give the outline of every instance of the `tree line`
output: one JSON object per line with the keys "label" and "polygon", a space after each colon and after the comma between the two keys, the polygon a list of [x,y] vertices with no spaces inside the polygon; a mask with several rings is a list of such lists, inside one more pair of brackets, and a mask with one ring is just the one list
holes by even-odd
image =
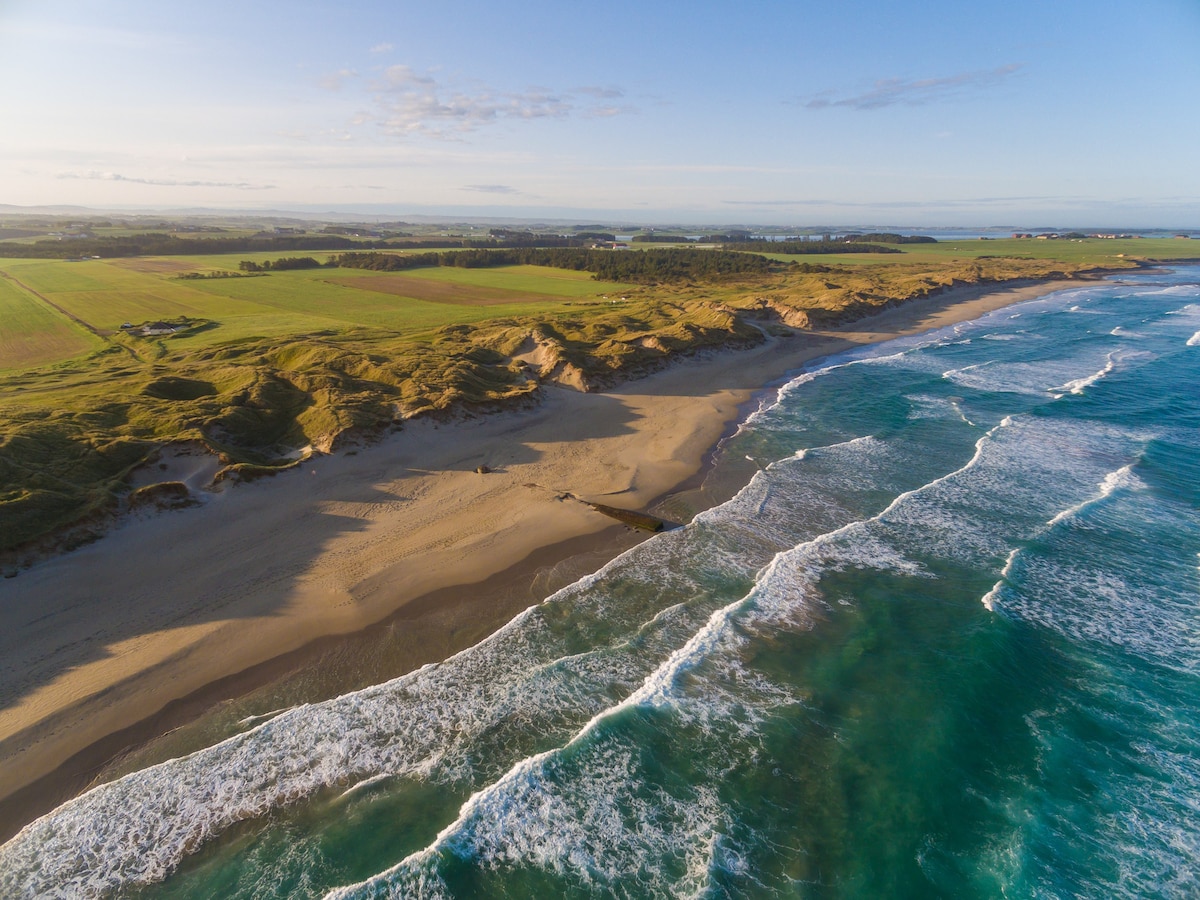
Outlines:
{"label": "tree line", "polygon": [[293,270],[319,268],[324,265],[311,256],[304,257],[287,257],[274,260],[266,260],[259,262],[248,260],[239,261],[239,269],[244,272],[257,272]]}
{"label": "tree line", "polygon": [[474,249],[457,251],[398,255],[373,252],[344,253],[332,258],[330,263],[339,267],[368,269],[376,271],[394,271],[435,266],[477,268],[512,265],[532,265],[591,272],[596,280],[641,283],[687,280],[705,280],[727,276],[769,273],[776,264],[765,257],[746,253],[686,248],[665,248],[634,252],[618,252],[577,248],[509,248],[505,249]]}
{"label": "tree line", "polygon": [[766,252],[794,255],[868,253],[901,253],[902,251],[893,247],[880,244],[839,241],[778,241],[753,240],[744,242],[729,242],[721,245],[724,250],[755,252],[759,253]]}
{"label": "tree line", "polygon": [[860,243],[864,242],[888,244],[904,244],[937,243],[936,239],[930,236],[912,235],[907,236],[894,233],[871,233],[865,234],[851,233],[844,236],[844,241],[852,243]]}
{"label": "tree line", "polygon": [[147,256],[217,255],[226,253],[275,251],[300,251],[426,248],[584,247],[590,242],[579,238],[554,235],[524,235],[503,239],[444,238],[421,240],[357,240],[334,234],[233,236],[221,238],[180,238],[165,233],[150,232],[139,235],[107,236],[65,240],[49,239],[30,243],[0,242],[0,257],[66,259],[94,256],[104,258]]}

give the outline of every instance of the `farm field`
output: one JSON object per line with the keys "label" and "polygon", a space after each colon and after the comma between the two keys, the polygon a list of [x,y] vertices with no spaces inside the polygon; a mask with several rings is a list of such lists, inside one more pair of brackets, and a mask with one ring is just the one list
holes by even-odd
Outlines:
{"label": "farm field", "polygon": [[1125,259],[1171,260],[1200,258],[1200,240],[1186,240],[1166,238],[1052,240],[1002,238],[1004,239],[943,240],[935,244],[914,244],[896,245],[902,254],[876,254],[866,253],[795,255],[772,253],[762,254],[772,259],[842,267],[858,267],[900,262],[941,263],[985,257],[997,257],[1051,260],[1080,264],[1120,266]]}
{"label": "farm field", "polygon": [[[222,256],[71,261],[49,260],[0,260],[0,272],[6,272],[101,332],[118,333],[122,324],[185,318],[211,323],[208,328],[176,338],[181,349],[258,337],[276,338],[322,331],[367,327],[414,335],[447,325],[468,324],[501,315],[534,315],[565,304],[630,290],[630,286],[592,281],[587,273],[523,266],[483,269],[434,268],[396,274],[344,269],[291,270],[250,277],[179,279],[180,273],[236,272],[239,261],[256,255],[238,254]],[[6,312],[12,307],[0,349],[0,369],[60,362],[99,348],[99,342],[6,280],[11,296],[0,295]]]}
{"label": "farm field", "polygon": [[100,348],[103,344],[100,340],[6,278],[0,277],[0,370],[18,369],[47,364],[74,357]]}

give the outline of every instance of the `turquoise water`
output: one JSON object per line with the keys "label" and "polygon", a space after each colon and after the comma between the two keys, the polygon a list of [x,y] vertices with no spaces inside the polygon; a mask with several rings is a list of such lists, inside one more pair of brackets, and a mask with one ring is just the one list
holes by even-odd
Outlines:
{"label": "turquoise water", "polygon": [[1200,895],[1200,268],[1191,267],[1072,289],[936,333],[829,360],[789,382],[727,441],[713,478],[750,467],[755,475],[733,499],[642,545],[516,618],[489,639],[441,664],[331,701],[295,707],[217,745],[98,787],[28,827],[0,850],[0,893],[6,896],[269,897],[1170,897]]}

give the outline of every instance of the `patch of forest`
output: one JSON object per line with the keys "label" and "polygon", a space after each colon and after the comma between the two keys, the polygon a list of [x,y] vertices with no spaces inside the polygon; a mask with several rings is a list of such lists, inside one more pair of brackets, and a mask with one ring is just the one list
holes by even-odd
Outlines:
{"label": "patch of forest", "polygon": [[732,276],[767,274],[780,265],[762,256],[738,252],[684,248],[665,248],[634,252],[594,250],[579,248],[512,248],[508,249],[479,249],[398,255],[373,252],[342,253],[330,261],[338,267],[390,271],[439,266],[474,268],[516,265],[531,265],[592,272],[596,280],[635,283],[655,283],[673,281],[699,281]]}
{"label": "patch of forest", "polygon": [[302,251],[425,248],[509,248],[542,247],[581,248],[592,242],[584,238],[514,232],[501,238],[444,238],[425,240],[358,240],[334,234],[281,235],[263,234],[217,238],[180,238],[170,234],[151,232],[146,234],[39,240],[32,243],[0,242],[0,257],[20,258],[75,259],[82,257],[116,258],[148,256],[217,255],[227,253],[277,251],[284,252]]}

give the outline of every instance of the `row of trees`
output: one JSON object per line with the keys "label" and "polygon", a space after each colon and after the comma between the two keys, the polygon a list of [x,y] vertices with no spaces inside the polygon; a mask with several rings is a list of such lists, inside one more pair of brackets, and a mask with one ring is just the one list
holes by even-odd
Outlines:
{"label": "row of trees", "polygon": [[675,235],[655,233],[649,233],[645,234],[639,234],[632,236],[631,241],[635,243],[669,243],[676,244],[693,242],[692,239],[682,235]]}
{"label": "row of trees", "polygon": [[590,242],[580,238],[525,233],[502,239],[445,238],[422,240],[357,240],[337,234],[274,235],[264,234],[218,238],[181,238],[165,233],[149,232],[138,235],[92,237],[67,240],[49,239],[30,243],[0,242],[0,257],[67,259],[90,256],[109,258],[144,256],[214,255],[238,252],[348,250],[413,248],[585,247]]}
{"label": "row of trees", "polygon": [[902,235],[895,233],[870,233],[866,234],[852,233],[845,236],[844,241],[852,243],[861,243],[865,242],[887,244],[904,244],[937,243],[936,239],[930,236],[912,235]]}
{"label": "row of trees", "polygon": [[[598,240],[616,240],[612,234],[598,231],[572,236],[494,229],[489,238],[441,238],[418,240],[356,240],[342,234],[268,234],[190,239],[159,232],[132,235],[40,240],[32,243],[0,242],[0,257],[19,258],[76,258],[84,256],[107,258],[142,256],[214,255],[233,252],[407,249],[437,249],[448,248],[497,250],[502,249],[582,249]],[[894,250],[878,249],[879,245],[934,242],[934,238],[893,234],[853,234],[840,241],[811,241],[777,242],[751,238],[747,232],[731,232],[703,237],[704,243],[720,243],[728,250],[798,254],[862,252],[899,252]],[[633,241],[641,243],[689,243],[685,236],[654,233],[634,236]]]}
{"label": "row of trees", "polygon": [[745,242],[727,243],[721,245],[725,250],[757,252],[768,252],[793,255],[867,253],[901,253],[900,249],[880,244],[847,242],[843,241],[789,241],[771,242],[759,240]]}
{"label": "row of trees", "polygon": [[311,256],[303,257],[287,257],[274,260],[265,260],[260,263],[252,260],[243,260],[239,262],[239,269],[244,272],[280,271],[318,268],[323,265]]}
{"label": "row of trees", "polygon": [[765,257],[745,253],[685,248],[665,248],[636,252],[617,252],[576,248],[511,248],[507,249],[476,249],[446,252],[398,255],[373,252],[339,254],[330,263],[340,267],[392,271],[433,266],[476,268],[510,265],[533,265],[592,272],[597,280],[645,283],[684,280],[707,280],[724,276],[768,273],[773,263]]}

